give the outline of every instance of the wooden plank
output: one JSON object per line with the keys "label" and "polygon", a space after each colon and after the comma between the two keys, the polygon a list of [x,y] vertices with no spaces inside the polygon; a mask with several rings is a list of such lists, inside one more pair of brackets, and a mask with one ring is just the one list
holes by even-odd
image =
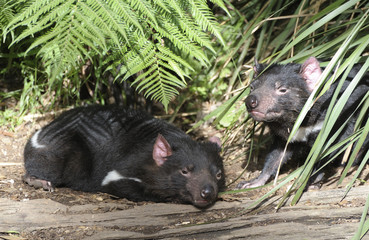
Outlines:
{"label": "wooden plank", "polygon": [[[337,189],[309,192],[305,193],[297,206],[287,206],[276,212],[271,208],[264,208],[265,204],[256,211],[240,211],[241,208],[246,206],[253,201],[240,198],[241,201],[229,202],[218,202],[211,208],[205,211],[197,209],[190,205],[168,204],[161,203],[157,204],[150,203],[128,209],[120,204],[104,203],[97,205],[88,204],[86,205],[66,206],[48,199],[39,199],[22,202],[0,198],[0,232],[17,231],[24,233],[43,230],[81,226],[91,227],[98,226],[103,230],[94,232],[88,239],[113,239],[117,238],[130,239],[155,239],[159,238],[182,239],[227,239],[232,238],[257,239],[261,240],[268,239],[351,239],[357,229],[366,199],[369,194],[369,186],[355,187],[346,198],[344,204],[338,204],[345,190]],[[190,219],[200,215],[212,215],[217,214],[221,216],[225,211],[231,211],[235,215],[227,215],[229,218],[220,217],[215,221],[194,225],[190,224]],[[276,202],[281,197],[273,197],[268,203]],[[113,209],[105,211],[100,209]]]}
{"label": "wooden plank", "polygon": [[227,239],[232,238],[261,239],[308,239],[349,239],[355,234],[362,210],[361,206],[353,208],[345,208],[332,210],[328,208],[310,209],[295,211],[289,211],[258,215],[249,215],[227,219],[226,221],[207,224],[170,229],[165,229],[154,234],[149,234],[135,233],[124,231],[109,231],[101,232],[87,239],[107,239],[119,237],[125,239],[157,239],[161,238],[180,239]]}

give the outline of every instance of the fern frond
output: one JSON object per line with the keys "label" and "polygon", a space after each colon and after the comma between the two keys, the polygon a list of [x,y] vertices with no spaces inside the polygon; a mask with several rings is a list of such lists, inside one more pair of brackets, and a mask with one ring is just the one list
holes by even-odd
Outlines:
{"label": "fern frond", "polygon": [[7,25],[14,17],[14,12],[13,14],[12,6],[13,6],[15,1],[0,0],[0,31],[2,32],[3,30]]}
{"label": "fern frond", "polygon": [[[65,26],[63,27],[59,26],[59,31],[50,31],[44,35],[36,39],[30,46],[27,50],[26,53],[30,51],[34,48],[40,45],[47,44],[55,44],[51,40],[57,37],[63,37],[66,32],[65,31],[67,30]],[[26,31],[22,33],[19,37],[27,37],[24,35],[28,34],[27,35],[33,34],[33,31],[30,31],[33,29],[29,29],[29,31]],[[18,37],[17,39],[14,41],[17,41]]]}
{"label": "fern frond", "polygon": [[211,45],[211,42],[206,34],[198,27],[192,22],[188,15],[183,15],[185,16],[181,17],[179,23],[182,30],[188,36],[190,40],[196,42],[210,50],[214,53],[215,53],[215,51]]}
{"label": "fern frond", "polygon": [[[103,9],[102,13],[98,12],[102,9],[100,9],[94,5],[95,1],[92,1],[92,5],[89,5],[83,2],[78,2],[78,8],[81,8],[81,14],[85,15],[86,17],[91,19],[94,23],[95,24],[94,28],[98,27],[97,31],[102,31],[105,37],[105,39],[108,35],[118,47],[121,43],[119,37],[116,33],[117,32],[122,32],[117,29],[112,27],[123,26],[116,21],[109,15],[110,13],[105,13],[107,12]],[[109,25],[109,24],[113,23],[113,26]],[[108,14],[108,16],[103,15]]]}
{"label": "fern frond", "polygon": [[[87,16],[78,10],[75,14],[76,18],[80,20],[81,24],[81,28],[77,28],[80,32],[84,37],[84,38],[91,39],[91,40],[95,39],[94,43],[94,47],[98,46],[104,50],[105,52],[108,49],[106,39],[105,32],[103,31],[99,31],[99,29],[90,21],[89,16]],[[92,45],[87,44],[87,46],[93,47],[92,46]],[[95,51],[98,52],[100,51]]]}
{"label": "fern frond", "polygon": [[[91,61],[98,56],[101,61],[94,61],[104,64],[105,71],[111,71],[116,77],[125,80],[134,75],[139,79],[135,83],[139,91],[145,91],[146,96],[150,96],[166,105],[179,92],[175,89],[186,87],[186,78],[190,78],[187,72],[195,70],[189,62],[193,61],[202,66],[209,66],[209,60],[207,54],[203,49],[208,49],[215,53],[210,36],[204,31],[209,31],[221,39],[217,28],[217,24],[205,2],[201,0],[193,0],[189,2],[182,0],[160,0],[156,1],[146,0],[88,0],[84,1],[64,0],[30,0],[23,4],[19,14],[13,18],[5,30],[7,34],[12,33],[14,45],[31,40],[25,53],[37,52],[37,56],[41,57],[51,82],[62,81],[63,76],[74,72],[87,58]],[[22,30],[14,34],[18,29]]]}
{"label": "fern frond", "polygon": [[155,3],[156,5],[157,3],[157,8],[161,8],[159,10],[160,13],[161,11],[161,9],[166,12],[168,13],[172,12],[169,9],[170,4],[168,4],[168,1],[156,0]]}
{"label": "fern frond", "polygon": [[170,69],[173,71],[180,77],[184,84],[186,84],[185,77],[188,77],[186,73],[182,70],[177,62],[172,60],[168,55],[162,53],[162,52],[158,52],[156,53],[158,57],[159,59],[160,57],[160,64],[168,69]]}
{"label": "fern frond", "polygon": [[114,1],[107,1],[111,8],[115,10],[119,16],[120,16],[125,20],[127,25],[133,25],[140,31],[142,35],[144,35],[144,31],[143,27],[142,27],[138,16],[130,7],[130,5],[123,1],[116,1],[112,0]]}
{"label": "fern frond", "polygon": [[231,14],[229,13],[227,8],[222,0],[209,0],[212,2],[222,8],[227,14],[227,15],[231,17]]}
{"label": "fern frond", "polygon": [[[112,28],[123,36],[127,44],[129,42],[126,31],[125,32],[126,25],[122,24],[118,21],[119,17],[119,16],[106,5],[105,2],[101,1],[91,0],[90,5],[91,7],[94,11],[95,12],[99,14],[100,18],[95,18],[97,19],[101,19],[105,20],[103,21],[105,26],[108,27]],[[121,45],[120,39],[114,37],[115,35],[116,34],[112,34],[112,38],[115,42],[118,47]]]}
{"label": "fern frond", "polygon": [[169,4],[172,10],[172,11],[169,12],[172,14],[177,14],[181,17],[183,17],[188,9],[188,3],[186,1],[168,0],[168,6]]}
{"label": "fern frond", "polygon": [[166,108],[170,100],[178,94],[177,88],[182,88],[186,86],[184,80],[177,79],[179,78],[170,71],[172,71],[178,74],[176,70],[172,66],[172,65],[167,63],[167,56],[156,49],[154,59],[156,59],[154,62],[150,63],[150,67],[142,75],[141,73],[131,85],[136,86],[140,93],[141,91],[145,91],[145,96],[150,97],[155,100],[160,101],[164,104]]}
{"label": "fern frond", "polygon": [[208,65],[209,61],[203,50],[199,47],[198,46],[191,43],[190,39],[179,30],[177,26],[174,25],[167,22],[163,22],[163,27],[157,27],[156,30],[164,37],[169,39],[174,45],[187,54],[193,55],[195,57],[204,65]]}
{"label": "fern frond", "polygon": [[190,64],[186,61],[181,58],[173,53],[171,50],[159,44],[156,44],[156,48],[162,53],[168,56],[168,57],[182,65],[192,71],[194,71],[194,70]]}
{"label": "fern frond", "polygon": [[204,30],[208,30],[213,34],[220,40],[223,45],[225,45],[225,43],[221,35],[214,17],[207,5],[206,1],[200,0],[188,0],[191,5],[191,10],[192,14],[197,21]]}
{"label": "fern frond", "polygon": [[138,76],[134,82],[132,83],[133,87],[136,83],[137,84],[137,88],[139,92],[139,93],[148,88],[151,84],[152,79],[156,78],[159,74],[159,73],[157,70],[156,72],[157,68],[158,67],[154,66],[153,67],[149,69],[144,73]]}
{"label": "fern frond", "polygon": [[120,70],[120,72],[117,77],[124,75],[123,80],[127,79],[134,74],[145,69],[146,68],[154,61],[155,61],[154,56],[154,46],[151,42],[147,41],[141,41],[143,42],[138,42],[140,49],[140,51],[136,50],[138,49],[133,49],[126,53],[124,57],[124,63]]}
{"label": "fern frond", "polygon": [[129,4],[131,5],[134,10],[136,10],[140,11],[141,15],[145,16],[149,19],[146,20],[151,20],[152,23],[157,26],[158,25],[156,13],[154,9],[151,4],[152,4],[151,1],[139,0],[128,0]]}
{"label": "fern frond", "polygon": [[[17,15],[9,24],[10,28],[5,31],[6,32],[11,31],[21,26],[27,26],[30,28],[34,28],[37,23],[42,16],[46,13],[50,12],[50,9],[52,9],[58,6],[63,3],[65,4],[69,4],[74,1],[71,1],[56,0],[51,2],[45,1],[33,1],[22,13]],[[18,41],[21,40],[20,38]]]}

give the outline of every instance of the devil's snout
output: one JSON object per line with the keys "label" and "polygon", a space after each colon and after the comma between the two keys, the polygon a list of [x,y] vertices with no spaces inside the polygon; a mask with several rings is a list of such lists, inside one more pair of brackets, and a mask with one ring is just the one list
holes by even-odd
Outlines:
{"label": "devil's snout", "polygon": [[213,198],[214,194],[215,196],[215,191],[214,187],[210,185],[206,185],[201,191],[200,196],[204,199],[208,200],[212,198]]}
{"label": "devil's snout", "polygon": [[250,110],[255,109],[258,105],[258,100],[256,96],[254,95],[250,95],[246,98],[245,102],[247,109]]}

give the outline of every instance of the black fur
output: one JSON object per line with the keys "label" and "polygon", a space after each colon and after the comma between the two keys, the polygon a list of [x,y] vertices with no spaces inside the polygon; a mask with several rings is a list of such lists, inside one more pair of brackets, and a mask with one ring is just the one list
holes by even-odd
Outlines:
{"label": "black fur", "polygon": [[[284,156],[283,152],[288,138],[297,118],[305,103],[314,89],[322,71],[316,58],[311,57],[302,65],[293,63],[284,65],[275,64],[265,69],[264,65],[257,64],[254,68],[256,77],[250,86],[251,92],[245,101],[247,109],[251,116],[257,121],[262,122],[269,127],[274,139],[272,144],[270,153],[266,156],[264,167],[260,176],[250,181],[243,181],[237,185],[238,188],[244,188],[257,187],[263,185],[272,177],[277,173],[280,159],[283,165],[288,159],[292,158],[297,159],[301,158],[305,159],[316,138],[318,135],[332,97],[337,87],[338,81],[332,84],[331,88],[315,102],[302,123],[300,129],[314,129],[311,131],[300,131],[301,134],[294,138],[289,145]],[[334,126],[333,133],[338,129],[355,110],[362,98],[369,90],[368,82],[369,78],[366,75],[355,89]],[[356,116],[347,125],[335,142],[341,141],[353,133]],[[353,76],[355,76],[359,68],[355,66],[344,83],[340,95],[347,88]],[[368,138],[364,145],[363,150],[368,149]]]}
{"label": "black fur", "polygon": [[[222,160],[219,155],[220,147],[214,142],[199,143],[192,140],[184,132],[162,120],[156,119],[142,112],[127,110],[114,106],[91,106],[77,108],[66,112],[36,133],[28,142],[25,148],[24,155],[26,174],[24,178],[29,184],[51,190],[55,187],[62,186],[78,190],[95,192],[99,191],[136,201],[148,200],[158,202],[164,202],[169,201],[185,203],[191,203],[198,207],[207,207],[216,201],[218,191],[224,186],[224,177]],[[125,179],[107,182],[109,184],[101,185],[107,175],[114,170]]]}

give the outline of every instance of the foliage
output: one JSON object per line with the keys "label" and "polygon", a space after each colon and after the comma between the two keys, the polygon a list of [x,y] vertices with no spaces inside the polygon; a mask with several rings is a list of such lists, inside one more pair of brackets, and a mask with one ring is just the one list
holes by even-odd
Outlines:
{"label": "foliage", "polygon": [[[3,45],[0,53],[8,59],[7,69],[15,65],[23,70],[25,87],[20,98],[25,108],[32,109],[36,101],[41,101],[45,93],[53,93],[56,97],[77,95],[82,84],[79,76],[81,67],[91,62],[96,79],[94,100],[99,98],[99,84],[109,85],[103,74],[108,71],[119,81],[131,81],[138,90],[166,105],[189,83],[189,87],[181,92],[176,100],[175,113],[183,106],[189,106],[199,99],[222,101],[222,105],[194,126],[194,128],[214,117],[216,125],[230,132],[239,132],[235,129],[243,124],[261,128],[259,123],[253,125],[241,101],[249,94],[248,84],[253,78],[252,66],[255,59],[265,63],[281,62],[285,63],[294,62],[301,63],[310,56],[317,56],[326,68],[318,88],[311,96],[291,132],[291,138],[316,98],[325,92],[333,81],[343,81],[354,64],[360,62],[363,66],[345,93],[333,100],[323,128],[304,165],[279,182],[264,196],[248,208],[256,206],[294,178],[294,184],[281,202],[280,207],[291,194],[295,205],[305,188],[308,179],[314,172],[314,164],[334,150],[346,151],[347,166],[342,175],[340,182],[344,178],[369,130],[365,113],[369,107],[368,95],[364,98],[357,111],[361,113],[358,122],[364,122],[363,127],[357,127],[350,137],[340,144],[332,145],[335,136],[328,138],[335,121],[358,81],[368,70],[369,40],[368,34],[369,23],[368,16],[369,2],[356,0],[250,0],[226,1],[226,7],[221,0],[210,1],[221,7],[210,9],[204,0],[179,1],[165,0],[152,1],[144,0],[75,1],[20,1],[1,1],[0,27],[9,50],[5,55]],[[250,127],[251,131],[246,133],[246,141],[251,146],[247,153],[248,161],[259,146],[252,143],[254,128]],[[365,217],[369,204],[368,200],[356,238],[360,238],[369,228],[369,222]],[[347,189],[351,186],[369,158],[367,153]],[[26,59],[21,63],[11,60],[20,58]],[[89,74],[81,80],[88,82]]]}
{"label": "foliage", "polygon": [[[48,92],[55,91],[60,97],[65,79],[72,81],[69,85],[75,87],[75,91],[69,92],[72,96],[78,92],[80,84],[78,78],[79,68],[88,61],[92,62],[94,66],[111,72],[116,78],[121,77],[123,81],[132,76],[136,76],[133,83],[139,91],[144,91],[145,95],[161,102],[167,107],[171,99],[178,94],[178,89],[185,87],[189,72],[194,70],[192,65],[208,66],[210,62],[209,57],[214,51],[208,32],[214,35],[219,41],[223,41],[215,18],[204,0],[179,1],[119,0],[100,1],[46,0],[20,1],[5,2],[6,7],[2,11],[7,19],[0,18],[5,39],[12,39],[11,47],[27,46],[24,55],[36,55],[35,61],[42,62],[42,72],[48,75],[44,81],[48,81],[49,88]],[[225,9],[223,2],[219,0],[212,1]],[[13,10],[17,13],[14,17],[10,14]],[[4,28],[10,18],[10,23]]]}
{"label": "foliage", "polygon": [[[221,107],[206,117],[204,121],[216,116],[216,123],[220,123],[225,119],[230,119],[229,126],[234,131],[233,127],[241,122],[250,123],[249,116],[244,117],[240,120],[228,116],[240,113],[234,111],[234,106],[247,96],[249,91],[247,87],[253,76],[252,66],[254,59],[267,63],[279,62],[284,63],[294,62],[301,63],[310,56],[315,56],[322,60],[325,69],[319,85],[308,100],[291,132],[290,139],[303,121],[305,115],[314,103],[315,99],[322,95],[334,81],[343,82],[354,64],[361,63],[362,67],[343,94],[333,99],[323,128],[303,166],[292,173],[286,178],[274,183],[274,188],[247,208],[253,208],[259,204],[293,179],[293,185],[280,202],[279,208],[285,203],[286,199],[293,195],[292,204],[296,204],[304,190],[310,176],[315,173],[314,164],[336,149],[343,154],[346,150],[345,158],[347,164],[338,184],[342,182],[353,162],[368,133],[369,127],[366,114],[369,107],[369,93],[362,101],[357,110],[360,114],[355,131],[344,141],[336,145],[332,144],[338,133],[329,138],[333,126],[358,81],[368,72],[369,62],[369,39],[368,34],[369,22],[368,18],[369,10],[369,2],[356,0],[346,1],[281,1],[270,1],[237,1],[233,7],[234,11],[230,11],[232,18],[226,21],[234,28],[227,27],[224,36],[227,48],[219,56],[216,69],[218,73],[231,65],[233,74],[229,77],[231,86],[226,93],[229,98]],[[365,211],[357,235],[359,237],[369,230],[369,220],[365,220]],[[369,152],[364,157],[352,181],[347,187],[348,191],[364,167],[369,157]],[[241,74],[246,72],[247,78],[242,80]],[[334,159],[329,159],[323,167],[328,165]],[[247,154],[251,158],[253,148]],[[241,112],[246,110],[243,108],[238,108]],[[253,140],[247,138],[248,142]],[[359,123],[363,123],[361,128]]]}
{"label": "foliage", "polygon": [[14,16],[14,12],[13,11],[12,6],[14,3],[14,1],[1,0],[0,3],[0,30],[3,30]]}

